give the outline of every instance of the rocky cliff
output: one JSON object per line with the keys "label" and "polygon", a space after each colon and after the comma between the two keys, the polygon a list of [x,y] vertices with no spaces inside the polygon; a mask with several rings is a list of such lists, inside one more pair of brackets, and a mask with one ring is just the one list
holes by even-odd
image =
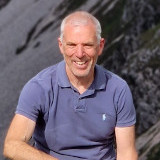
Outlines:
{"label": "rocky cliff", "polygon": [[158,160],[160,156],[160,139],[159,135],[160,121],[160,81],[159,83],[160,75],[160,0],[103,0],[99,1],[93,0],[83,0],[79,1],[69,0],[61,0],[57,1],[49,0],[29,0],[25,1],[19,0],[1,0],[0,3],[0,51],[0,67],[1,71],[0,76],[0,82],[1,86],[0,95],[0,138],[0,159],[3,159],[2,154],[2,150],[3,140],[10,121],[14,114],[19,94],[24,84],[34,75],[39,71],[44,68],[58,62],[62,59],[57,46],[57,38],[59,34],[59,25],[62,18],[71,11],[78,10],[86,10],[94,14],[101,22],[103,31],[103,35],[106,39],[106,43],[103,55],[99,59],[98,63],[126,79],[130,86],[132,91],[137,113],[137,123],[136,128],[137,140],[136,144],[140,156],[139,160]]}
{"label": "rocky cliff", "polygon": [[[105,16],[106,20],[104,26],[107,26],[107,22],[111,25],[105,35],[109,36],[108,41],[108,45],[106,45],[105,52],[99,62],[103,64],[107,68],[117,73],[126,79],[130,85],[134,96],[135,104],[137,111],[138,122],[137,127],[137,133],[140,134],[149,128],[149,127],[159,120],[160,108],[159,102],[160,94],[159,88],[160,86],[159,80],[160,76],[160,46],[159,48],[160,40],[160,17],[159,19],[160,13],[160,2],[145,0],[133,0],[131,1],[118,1],[117,8],[115,8],[117,12],[113,9],[114,14],[117,13],[110,21],[107,13]],[[109,14],[113,15],[113,13]]]}

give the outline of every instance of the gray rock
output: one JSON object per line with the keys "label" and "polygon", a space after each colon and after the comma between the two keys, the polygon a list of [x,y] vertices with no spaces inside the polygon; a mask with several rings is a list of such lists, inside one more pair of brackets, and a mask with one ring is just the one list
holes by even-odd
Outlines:
{"label": "gray rock", "polygon": [[59,35],[59,27],[61,19],[70,12],[74,10],[88,10],[101,20],[103,31],[103,37],[106,38],[106,44],[104,52],[98,62],[100,64],[123,77],[128,82],[133,94],[137,115],[136,132],[138,136],[137,141],[137,147],[139,151],[141,159],[146,160],[150,151],[154,151],[154,146],[158,145],[159,141],[158,139],[159,135],[157,130],[160,126],[159,122],[160,112],[160,55],[160,43],[159,39],[160,31],[160,9],[159,11],[160,1],[156,0],[131,0],[124,1],[116,0],[99,1],[93,0],[83,0],[79,1],[63,0],[58,1],[48,0],[29,0],[25,1],[19,0],[7,1],[1,0],[0,3],[0,50],[1,48],[0,57],[0,82],[1,86],[0,93],[0,142],[0,159],[4,160],[2,154],[2,148],[5,135],[10,122],[14,114],[20,92],[25,83],[38,72],[44,68],[56,63],[62,59],[62,58],[57,45],[57,38]]}

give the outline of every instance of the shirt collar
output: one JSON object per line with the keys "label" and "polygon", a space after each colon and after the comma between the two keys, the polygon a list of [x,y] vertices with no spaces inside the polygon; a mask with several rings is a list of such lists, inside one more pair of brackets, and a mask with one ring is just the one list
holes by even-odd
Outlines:
{"label": "shirt collar", "polygon": [[105,89],[107,82],[107,77],[105,76],[105,72],[103,68],[101,66],[97,65],[95,67],[95,77],[93,82],[91,86],[92,88],[98,90]]}
{"label": "shirt collar", "polygon": [[[90,85],[90,89],[97,90],[105,89],[107,82],[107,76],[106,78],[104,69],[101,66],[97,65],[95,67],[95,77],[93,82],[91,86]],[[58,82],[59,86],[66,88],[71,87],[71,85],[67,76],[66,71],[65,62],[64,60],[58,64],[57,72],[58,78]]]}
{"label": "shirt collar", "polygon": [[63,59],[63,61],[59,63],[57,69],[58,81],[58,85],[62,87],[67,87],[65,88],[71,87],[71,85],[67,76],[66,71],[65,62]]}

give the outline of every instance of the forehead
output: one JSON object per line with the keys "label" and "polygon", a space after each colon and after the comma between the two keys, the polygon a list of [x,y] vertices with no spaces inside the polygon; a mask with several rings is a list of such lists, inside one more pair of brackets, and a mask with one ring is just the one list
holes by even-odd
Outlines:
{"label": "forehead", "polygon": [[66,24],[81,25],[85,25],[90,23],[95,24],[94,17],[91,15],[85,13],[81,13],[77,12],[77,13],[72,14],[69,16],[65,18],[64,23]]}
{"label": "forehead", "polygon": [[92,23],[88,23],[81,25],[83,24],[79,25],[78,23],[78,25],[70,23],[68,24],[66,24],[64,28],[64,34],[63,34],[65,39],[68,40],[76,40],[76,41],[80,40],[78,41],[83,40],[87,40],[88,38],[88,41],[95,40],[96,36],[96,32],[95,25],[91,24]]}

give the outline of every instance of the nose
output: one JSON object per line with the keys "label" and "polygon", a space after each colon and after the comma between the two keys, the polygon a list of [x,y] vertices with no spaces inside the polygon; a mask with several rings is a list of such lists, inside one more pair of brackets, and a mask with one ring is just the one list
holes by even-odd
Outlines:
{"label": "nose", "polygon": [[78,58],[82,58],[84,55],[84,50],[82,45],[77,45],[76,55]]}

